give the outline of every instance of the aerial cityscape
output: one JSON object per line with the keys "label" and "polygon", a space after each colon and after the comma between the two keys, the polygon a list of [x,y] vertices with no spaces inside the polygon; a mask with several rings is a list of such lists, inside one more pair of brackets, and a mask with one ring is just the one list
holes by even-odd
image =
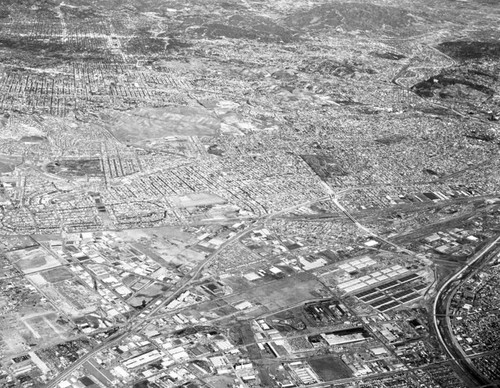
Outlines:
{"label": "aerial cityscape", "polygon": [[500,387],[500,1],[491,0],[0,0],[0,388],[274,388],[309,387],[362,388],[453,388]]}

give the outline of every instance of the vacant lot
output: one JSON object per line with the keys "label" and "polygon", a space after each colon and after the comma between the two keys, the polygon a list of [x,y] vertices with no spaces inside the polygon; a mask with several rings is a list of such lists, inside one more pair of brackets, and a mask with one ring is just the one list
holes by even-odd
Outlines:
{"label": "vacant lot", "polygon": [[68,270],[64,267],[60,267],[58,268],[50,269],[50,270],[42,272],[41,274],[46,281],[50,283],[54,283],[62,281],[67,280],[73,277],[73,274]]}
{"label": "vacant lot", "polygon": [[226,200],[214,194],[199,192],[201,193],[192,193],[181,196],[173,196],[169,197],[174,206],[181,208],[186,208],[200,206],[207,206],[226,203]]}
{"label": "vacant lot", "polygon": [[6,173],[14,171],[15,167],[21,163],[22,163],[22,159],[19,157],[17,157],[9,155],[0,155],[0,173]]}
{"label": "vacant lot", "polygon": [[234,296],[230,296],[225,300],[231,304],[235,304],[245,300],[249,301],[254,305],[264,305],[268,310],[272,311],[294,306],[305,301],[320,298],[316,291],[320,289],[324,289],[323,285],[314,277],[307,273],[300,273],[298,275],[258,286],[250,289],[239,295]]}
{"label": "vacant lot", "polygon": [[308,362],[321,379],[326,382],[329,381],[341,379],[348,378],[352,376],[352,372],[347,366],[340,358],[332,356],[325,356],[325,357],[310,359]]}
{"label": "vacant lot", "polygon": [[59,261],[47,252],[41,247],[29,248],[7,253],[6,257],[24,273],[26,274],[45,269],[57,267],[61,265]]}

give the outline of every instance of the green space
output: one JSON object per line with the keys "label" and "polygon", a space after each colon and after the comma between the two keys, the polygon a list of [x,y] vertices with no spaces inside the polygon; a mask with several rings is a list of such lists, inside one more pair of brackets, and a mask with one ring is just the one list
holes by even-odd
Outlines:
{"label": "green space", "polygon": [[332,356],[324,356],[326,357],[314,358],[308,360],[308,362],[321,379],[326,382],[335,380],[348,378],[352,376],[352,372],[347,366],[340,358]]}
{"label": "green space", "polygon": [[46,281],[50,283],[54,283],[59,282],[66,280],[67,280],[73,277],[73,275],[69,270],[64,267],[59,267],[42,272],[41,274]]}

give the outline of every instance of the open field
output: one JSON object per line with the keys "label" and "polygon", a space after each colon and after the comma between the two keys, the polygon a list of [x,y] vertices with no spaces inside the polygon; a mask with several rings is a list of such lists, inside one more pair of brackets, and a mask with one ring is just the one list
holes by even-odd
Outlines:
{"label": "open field", "polygon": [[134,143],[148,139],[156,139],[171,136],[211,136],[216,134],[220,127],[220,122],[207,111],[203,109],[183,106],[172,106],[163,108],[140,108],[123,112],[113,111],[104,117],[111,131],[117,139],[125,143]]}
{"label": "open field", "polygon": [[54,283],[64,281],[72,278],[74,276],[73,275],[70,271],[63,267],[57,267],[59,268],[50,269],[46,271],[40,273],[46,281],[50,283]]}
{"label": "open field", "polygon": [[0,155],[0,173],[6,173],[14,171],[15,167],[21,163],[22,163],[22,159],[19,157],[17,157],[9,155]]}
{"label": "open field", "polygon": [[7,258],[20,269],[23,273],[28,274],[39,271],[60,266],[62,264],[56,258],[40,247],[36,247],[34,248],[28,248],[12,252],[6,253]]}
{"label": "open field", "polygon": [[301,273],[295,276],[282,279],[278,281],[262,285],[258,287],[247,289],[244,296],[230,296],[224,299],[231,304],[236,304],[246,299],[253,304],[260,304],[272,311],[294,306],[308,300],[315,299],[320,297],[316,290],[324,290],[324,286],[313,276],[307,273]]}
{"label": "open field", "polygon": [[314,370],[323,381],[331,381],[341,379],[348,378],[352,376],[352,372],[343,361],[339,358],[332,356],[326,356],[319,358],[313,358],[307,361]]}
{"label": "open field", "polygon": [[216,195],[209,193],[194,193],[181,196],[173,196],[169,198],[174,206],[181,208],[185,208],[201,206],[207,206],[226,203],[226,200]]}
{"label": "open field", "polygon": [[165,267],[176,267],[184,265],[188,263],[196,263],[204,259],[206,256],[187,247],[196,242],[190,234],[182,231],[179,227],[159,227],[161,228],[133,229],[117,232],[118,236],[132,245],[135,249],[144,254]]}

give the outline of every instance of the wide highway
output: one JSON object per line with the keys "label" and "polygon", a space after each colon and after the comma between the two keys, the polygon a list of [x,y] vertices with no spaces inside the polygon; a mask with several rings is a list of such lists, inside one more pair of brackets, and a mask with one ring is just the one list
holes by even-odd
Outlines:
{"label": "wide highway", "polygon": [[465,281],[480,267],[491,259],[500,250],[499,246],[500,236],[491,240],[479,251],[472,257],[462,269],[445,282],[437,292],[433,306],[433,322],[437,337],[445,351],[447,355],[460,370],[462,376],[471,387],[483,387],[492,386],[487,379],[482,376],[474,367],[465,355],[459,345],[457,344],[451,328],[451,322],[449,316],[449,309],[451,300],[455,292],[461,284]]}

